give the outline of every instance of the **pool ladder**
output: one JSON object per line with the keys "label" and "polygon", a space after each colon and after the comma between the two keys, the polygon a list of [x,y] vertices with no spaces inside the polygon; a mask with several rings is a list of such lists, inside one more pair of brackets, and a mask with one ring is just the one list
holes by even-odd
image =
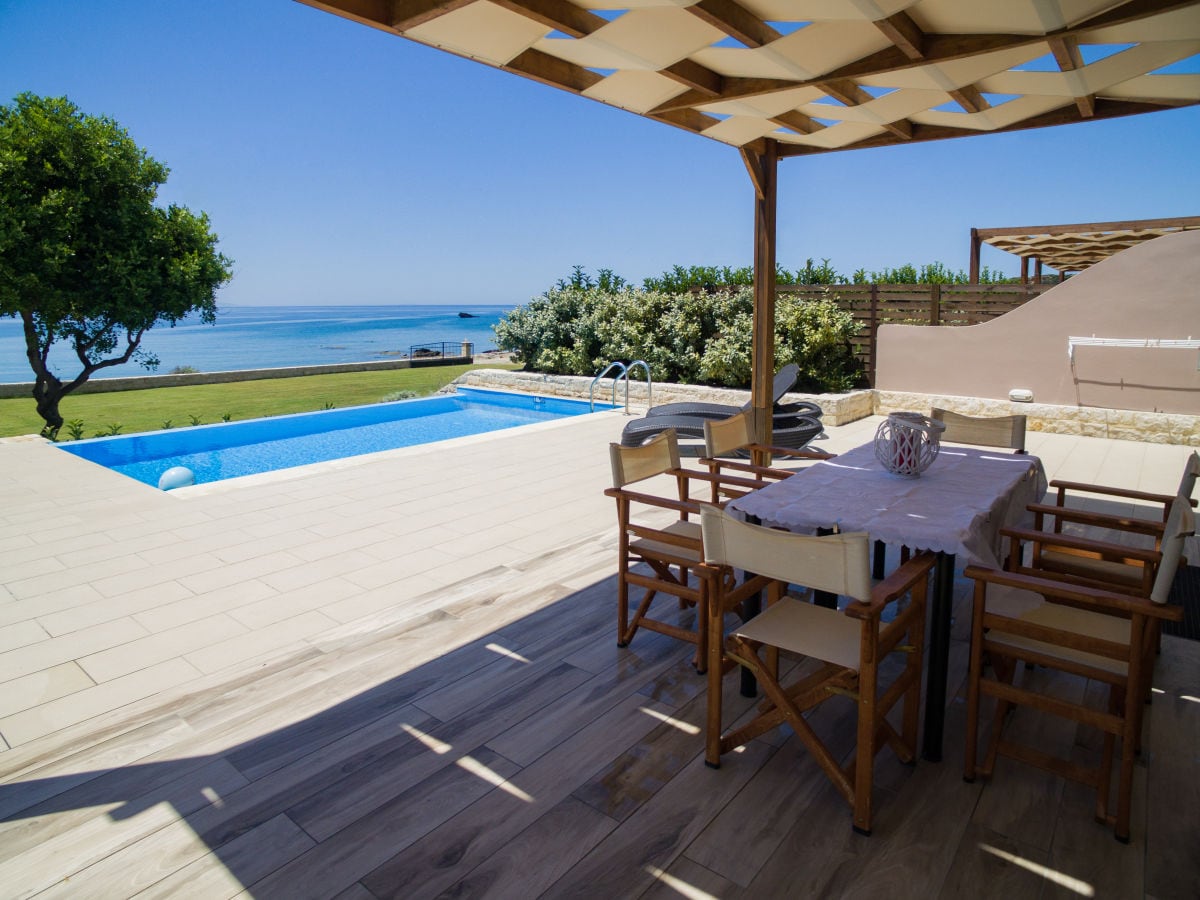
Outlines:
{"label": "pool ladder", "polygon": [[635,360],[627,365],[619,361],[611,361],[593,380],[589,389],[589,398],[590,410],[594,411],[594,391],[596,384],[615,369],[619,372],[613,379],[612,390],[612,405],[616,407],[616,396],[617,384],[624,379],[625,385],[625,414],[629,415],[629,393],[630,371],[639,367],[645,371],[648,390],[647,407],[652,406],[652,380],[648,364],[643,360]]}

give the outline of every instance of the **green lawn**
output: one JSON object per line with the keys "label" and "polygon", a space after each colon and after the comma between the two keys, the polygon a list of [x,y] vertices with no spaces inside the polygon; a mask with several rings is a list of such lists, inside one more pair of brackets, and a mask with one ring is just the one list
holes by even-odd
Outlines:
{"label": "green lawn", "polygon": [[[59,407],[65,421],[82,420],[84,438],[110,432],[111,426],[118,425],[122,434],[161,429],[168,420],[176,427],[193,424],[193,417],[201,423],[217,423],[226,415],[235,420],[317,410],[331,406],[341,408],[377,402],[395,391],[412,391],[419,395],[431,394],[468,370],[480,368],[520,368],[510,364],[477,364],[334,374],[207,385],[185,386],[96,394],[69,394]],[[43,424],[31,398],[0,400],[0,437],[39,433]],[[64,426],[59,439],[68,439],[68,428]]]}

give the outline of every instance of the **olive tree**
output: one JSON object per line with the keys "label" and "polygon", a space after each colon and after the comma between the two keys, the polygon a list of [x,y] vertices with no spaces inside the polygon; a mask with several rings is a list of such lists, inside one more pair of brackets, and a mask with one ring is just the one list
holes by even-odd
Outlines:
{"label": "olive tree", "polygon": [[[0,109],[0,315],[21,318],[28,361],[35,377],[33,395],[44,423],[43,436],[54,438],[63,422],[58,403],[98,371],[134,360],[150,370],[158,365],[157,358],[139,348],[144,334],[156,324],[175,324],[192,312],[208,323],[215,322],[217,289],[231,277],[231,261],[219,252],[207,217],[177,205],[158,206],[155,197],[170,171],[137,146],[122,127],[110,118],[87,116],[66,98],[44,98],[25,92]],[[49,365],[50,348],[58,341],[69,343],[80,366],[78,375],[59,377]]]}

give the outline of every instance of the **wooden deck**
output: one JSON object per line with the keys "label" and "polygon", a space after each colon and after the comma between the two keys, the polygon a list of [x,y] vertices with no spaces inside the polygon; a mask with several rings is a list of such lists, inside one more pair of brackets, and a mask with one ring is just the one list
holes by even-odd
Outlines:
{"label": "wooden deck", "polygon": [[[851,832],[849,811],[786,731],[729,756],[718,772],[702,762],[703,680],[692,671],[686,646],[648,632],[620,651],[613,640],[613,546],[589,542],[549,553],[519,569],[499,567],[441,593],[442,608],[419,621],[390,626],[385,618],[329,637],[319,646],[131,716],[112,715],[50,756],[25,759],[0,787],[0,882],[4,896],[410,897],[607,897],[996,896],[1195,897],[1198,889],[1196,747],[1200,745],[1200,644],[1166,638],[1135,792],[1138,804],[1132,845],[1124,847],[1090,817],[1090,794],[1022,766],[1001,765],[994,783],[969,785],[960,780],[964,705],[958,696],[949,704],[945,763],[906,767],[880,756],[875,834],[867,839]],[[852,740],[848,708],[831,702],[813,717],[819,731]],[[1030,720],[1046,743],[1096,752],[1089,735]],[[965,664],[964,619],[958,617],[952,679],[960,684]],[[746,709],[730,677],[727,704]]]}
{"label": "wooden deck", "polygon": [[[775,732],[708,770],[702,761],[703,681],[690,667],[690,647],[644,632],[625,651],[615,647],[615,533],[603,447],[620,432],[621,417],[423,450],[186,498],[128,490],[119,477],[25,443],[0,450],[0,689],[0,887],[0,897],[655,897],[1200,897],[1196,836],[1200,831],[1200,643],[1165,638],[1138,776],[1133,842],[1125,847],[1091,819],[1089,792],[1004,760],[993,783],[965,784],[961,778],[967,584],[959,584],[944,763],[906,767],[880,754],[873,837],[854,835],[848,809],[787,731]],[[1035,434],[1029,447],[1055,476],[1170,490],[1187,448]],[[1082,756],[1098,752],[1092,735],[1030,718],[1019,726]],[[853,735],[849,707],[834,700],[813,715],[814,727],[848,752]],[[828,448],[840,451],[870,438],[870,421],[832,430]],[[748,707],[729,678],[726,701],[730,716]]]}

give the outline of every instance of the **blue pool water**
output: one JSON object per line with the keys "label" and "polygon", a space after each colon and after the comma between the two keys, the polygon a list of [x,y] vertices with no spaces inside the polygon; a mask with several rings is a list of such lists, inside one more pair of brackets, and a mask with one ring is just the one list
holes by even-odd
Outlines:
{"label": "blue pool water", "polygon": [[526,425],[590,412],[587,402],[460,388],[457,394],[344,409],[62,443],[59,448],[156,487],[165,470],[180,466],[192,470],[197,484]]}

